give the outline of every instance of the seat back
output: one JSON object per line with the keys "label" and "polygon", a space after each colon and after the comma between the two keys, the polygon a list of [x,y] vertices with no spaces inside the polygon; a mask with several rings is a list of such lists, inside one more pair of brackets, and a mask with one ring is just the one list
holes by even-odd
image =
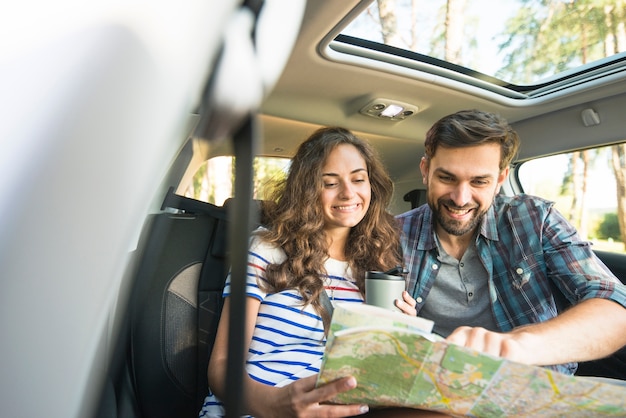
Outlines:
{"label": "seat back", "polygon": [[134,274],[134,287],[131,291],[125,336],[120,345],[126,347],[126,352],[121,357],[117,373],[112,379],[115,393],[117,416],[150,418],[171,417],[196,417],[208,390],[207,367],[223,303],[222,292],[227,272],[227,209],[177,196],[170,192],[164,206],[177,208],[181,213],[161,213],[150,216],[145,225],[141,240],[142,253],[137,255],[138,261]]}
{"label": "seat back", "polygon": [[[576,374],[578,375],[606,377],[615,379],[626,380],[626,347],[624,347],[612,355],[605,358],[580,363]],[[595,253],[601,260],[616,276],[621,282],[626,284],[626,265],[623,254],[608,251],[594,250]]]}
{"label": "seat back", "polygon": [[425,203],[426,203],[427,199],[426,190],[424,189],[415,189],[408,192],[403,196],[403,200],[411,203],[411,210]]}

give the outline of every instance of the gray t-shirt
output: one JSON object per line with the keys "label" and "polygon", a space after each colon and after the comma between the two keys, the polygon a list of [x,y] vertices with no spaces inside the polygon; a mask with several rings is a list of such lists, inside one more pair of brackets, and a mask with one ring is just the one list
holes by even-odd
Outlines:
{"label": "gray t-shirt", "polygon": [[491,308],[490,297],[487,272],[478,257],[474,243],[468,248],[460,260],[448,255],[437,240],[441,265],[435,281],[419,314],[419,316],[435,321],[433,333],[446,337],[455,329],[460,326],[479,326],[492,331],[498,331]]}

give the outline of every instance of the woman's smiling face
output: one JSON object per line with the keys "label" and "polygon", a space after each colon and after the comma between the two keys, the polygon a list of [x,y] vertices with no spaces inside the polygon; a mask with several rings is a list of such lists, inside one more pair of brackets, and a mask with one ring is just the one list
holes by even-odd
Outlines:
{"label": "woman's smiling face", "polygon": [[341,144],[331,151],[322,169],[323,189],[320,200],[323,208],[325,224],[325,231],[337,228],[350,228],[358,224],[364,217],[369,207],[371,199],[371,187],[366,162],[356,147],[348,144]]}

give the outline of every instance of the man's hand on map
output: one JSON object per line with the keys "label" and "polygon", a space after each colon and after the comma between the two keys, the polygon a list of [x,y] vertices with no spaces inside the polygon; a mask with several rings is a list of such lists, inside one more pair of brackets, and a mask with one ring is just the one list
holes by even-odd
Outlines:
{"label": "man's hand on map", "polygon": [[480,327],[475,327],[461,326],[453,331],[446,339],[448,342],[477,350],[481,352],[500,357],[506,358],[513,361],[529,364],[533,362],[528,358],[527,353],[530,351],[524,349],[520,341],[521,334],[502,333],[490,331]]}
{"label": "man's hand on map", "polygon": [[[531,364],[532,360],[527,358],[528,351],[523,349],[523,347],[519,340],[520,334],[515,334],[492,332],[480,327],[473,327],[463,326],[456,329],[446,340],[452,343],[474,349],[492,355],[523,363]],[[416,300],[412,298],[408,292],[404,291],[402,295],[402,300],[397,299],[394,304],[404,313],[411,316],[417,316],[416,305]]]}
{"label": "man's hand on map", "polygon": [[579,303],[550,320],[520,327],[506,333],[491,332],[479,327],[460,327],[448,336],[446,341],[505,358],[519,363],[537,365],[560,364],[575,361],[586,361],[604,357],[623,347],[626,341],[626,334],[612,332],[613,329],[624,329],[626,325],[626,310],[620,305],[610,300],[592,298]]}

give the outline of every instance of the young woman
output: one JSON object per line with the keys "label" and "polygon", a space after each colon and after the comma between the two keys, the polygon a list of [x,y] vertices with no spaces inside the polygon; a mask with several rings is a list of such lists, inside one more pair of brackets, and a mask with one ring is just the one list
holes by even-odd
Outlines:
{"label": "young woman", "polygon": [[[343,128],[331,127],[317,130],[300,146],[292,162],[288,175],[264,209],[265,227],[258,229],[251,238],[248,265],[246,323],[247,359],[244,383],[246,396],[245,413],[259,417],[322,416],[349,416],[367,413],[367,405],[331,405],[322,403],[340,392],[356,387],[356,380],[351,376],[315,389],[315,384],[325,345],[325,327],[331,316],[320,302],[319,296],[324,291],[332,303],[340,302],[363,303],[365,271],[371,270],[384,271],[402,263],[399,251],[399,232],[396,220],[386,210],[392,196],[393,184],[370,145]],[[200,417],[220,417],[225,413],[219,400],[225,393],[225,384],[230,283],[228,279],[224,292],[225,303],[208,371],[210,392],[200,413]]]}

